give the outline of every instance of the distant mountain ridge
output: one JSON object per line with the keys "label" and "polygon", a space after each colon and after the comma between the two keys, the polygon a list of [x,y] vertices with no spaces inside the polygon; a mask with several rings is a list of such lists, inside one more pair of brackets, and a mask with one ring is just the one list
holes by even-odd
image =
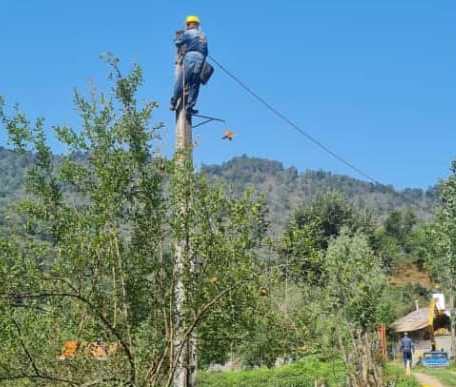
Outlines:
{"label": "distant mountain ridge", "polygon": [[[334,174],[330,172],[308,170],[301,173],[294,167],[285,168],[281,162],[272,160],[251,157],[244,155],[232,159],[219,165],[203,165],[200,171],[213,180],[222,182],[229,186],[233,193],[238,194],[250,186],[265,196],[269,206],[273,225],[280,228],[285,224],[292,210],[321,194],[331,190],[338,190],[357,206],[371,209],[380,216],[384,215],[394,209],[411,206],[415,208],[419,217],[424,218],[429,217],[437,201],[437,191],[436,187],[426,190],[411,188],[400,191],[395,190],[392,186],[374,184],[343,175]],[[22,154],[0,147],[0,223],[3,223],[3,215],[5,208],[13,199],[22,193],[25,170],[33,163],[33,156],[29,153]]]}
{"label": "distant mountain ridge", "polygon": [[438,199],[436,186],[426,190],[415,188],[409,188],[399,191],[390,186],[375,184],[357,179],[344,175],[334,174],[330,172],[309,170],[299,173],[295,167],[285,168],[281,162],[242,155],[219,165],[203,165],[201,171],[213,179],[225,182],[231,187],[234,192],[239,193],[247,187],[252,187],[265,195],[271,211],[271,218],[282,226],[293,209],[308,202],[319,195],[332,190],[339,191],[351,202],[358,207],[371,209],[375,213],[381,217],[395,209],[407,207],[413,207],[420,218],[430,217]]}

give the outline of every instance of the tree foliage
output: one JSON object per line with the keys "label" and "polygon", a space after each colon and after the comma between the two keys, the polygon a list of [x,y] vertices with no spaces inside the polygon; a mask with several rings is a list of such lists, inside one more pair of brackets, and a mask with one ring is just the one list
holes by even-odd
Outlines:
{"label": "tree foliage", "polygon": [[[196,174],[190,161],[181,154],[171,161],[158,152],[161,126],[151,124],[156,102],[138,102],[137,93],[143,82],[141,67],[135,66],[126,76],[120,72],[118,60],[108,55],[112,91],[86,96],[76,91],[74,100],[80,119],[80,128],[57,126],[52,131],[66,150],[61,156],[53,155],[47,141],[48,128],[42,118],[32,123],[18,107],[9,112],[1,100],[0,117],[15,151],[0,149],[0,163],[7,186],[0,189],[0,205],[8,203],[13,195],[19,196],[8,215],[0,212],[0,384],[11,386],[170,386],[186,338],[197,337],[199,368],[239,358],[245,367],[268,366],[311,354],[338,365],[342,358],[350,386],[380,386],[383,379],[381,364],[375,356],[377,324],[391,322],[397,315],[397,300],[413,301],[422,288],[392,288],[385,279],[400,262],[426,262],[436,280],[455,291],[456,201],[456,163],[448,182],[442,186],[443,202],[435,222],[426,225],[422,220],[435,200],[435,191],[408,190],[400,195],[390,187],[376,186],[320,171],[300,174],[293,168],[284,169],[281,163],[240,157],[220,167],[205,167]],[[87,345],[101,345],[110,350],[103,362],[81,349],[72,357],[61,352],[63,344],[71,340]],[[421,202],[414,210],[402,210],[402,194]],[[177,286],[186,296],[176,301]],[[252,187],[265,193],[260,197]],[[176,259],[178,249],[183,260]]]}
{"label": "tree foliage", "polygon": [[330,244],[326,255],[325,270],[326,277],[324,293],[323,315],[328,323],[324,324],[333,338],[333,344],[341,353],[347,368],[349,386],[378,386],[383,384],[383,373],[375,354],[376,332],[376,327],[381,322],[382,300],[386,284],[386,280],[380,260],[373,252],[366,237],[361,234],[350,235],[344,230],[341,235]]}
{"label": "tree foliage", "polygon": [[[215,321],[226,323],[224,311],[233,306],[242,312],[247,305],[255,305],[258,287],[255,273],[262,269],[255,252],[267,227],[262,204],[250,192],[238,199],[226,195],[222,187],[215,187],[194,173],[191,163],[183,164],[165,160],[157,151],[159,127],[150,124],[156,102],[137,103],[136,94],[143,81],[141,68],[137,66],[125,76],[121,75],[116,58],[107,57],[112,69],[113,91],[88,97],[75,93],[75,103],[81,119],[81,130],[63,126],[53,128],[57,137],[68,150],[57,164],[46,141],[44,120],[39,119],[32,125],[18,109],[11,116],[3,109],[1,115],[11,141],[19,151],[35,154],[34,164],[27,174],[26,193],[17,206],[17,213],[23,222],[11,223],[8,239],[1,242],[0,277],[1,341],[0,380],[9,385],[72,385],[141,386],[170,385],[179,352],[184,344],[175,344],[175,287],[176,281],[175,240],[186,240],[191,248],[185,250],[184,266],[197,265],[197,270],[186,270],[182,282],[185,289],[184,330],[187,338],[199,327],[209,326]],[[73,358],[56,359],[61,355],[63,343],[68,340],[102,343],[116,349],[103,361],[97,361],[81,351]],[[182,209],[183,198],[188,209]]]}

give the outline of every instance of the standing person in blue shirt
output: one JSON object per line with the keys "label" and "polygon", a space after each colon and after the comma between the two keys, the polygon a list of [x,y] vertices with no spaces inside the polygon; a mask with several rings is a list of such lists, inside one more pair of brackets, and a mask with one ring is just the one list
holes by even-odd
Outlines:
{"label": "standing person in blue shirt", "polygon": [[409,371],[412,365],[412,352],[414,352],[414,348],[415,348],[414,344],[411,338],[409,337],[407,332],[404,332],[404,335],[400,342],[400,349],[403,353],[404,367],[405,367],[407,371]]}
{"label": "standing person in blue shirt", "polygon": [[184,80],[185,85],[188,89],[188,94],[186,98],[186,109],[189,115],[199,113],[194,109],[198,96],[201,82],[200,77],[208,52],[208,46],[206,36],[200,29],[200,19],[196,16],[188,16],[186,19],[186,30],[178,33],[175,42],[178,52],[178,56],[177,60],[178,64],[182,64],[182,71],[178,72],[174,89],[174,93],[171,99],[171,110],[176,110],[178,101],[182,97],[184,88]]}

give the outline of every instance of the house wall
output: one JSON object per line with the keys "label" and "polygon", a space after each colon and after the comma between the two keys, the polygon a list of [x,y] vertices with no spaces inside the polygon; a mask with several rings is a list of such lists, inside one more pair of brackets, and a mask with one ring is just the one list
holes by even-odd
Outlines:
{"label": "house wall", "polygon": [[451,336],[449,335],[445,335],[447,336],[436,336],[435,338],[436,346],[436,350],[440,350],[442,349],[450,354],[451,348]]}

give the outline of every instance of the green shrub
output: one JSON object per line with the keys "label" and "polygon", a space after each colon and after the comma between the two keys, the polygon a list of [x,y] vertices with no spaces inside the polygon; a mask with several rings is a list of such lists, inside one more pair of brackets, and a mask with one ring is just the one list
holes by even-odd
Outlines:
{"label": "green shrub", "polygon": [[[308,357],[293,364],[274,369],[261,368],[245,371],[215,372],[199,372],[199,387],[257,387],[314,387],[315,380],[325,381],[329,387],[340,387],[345,385],[345,374],[343,364],[339,361],[324,361],[314,357]],[[395,366],[388,364],[385,370],[385,378],[388,386],[395,387],[420,387],[418,383],[412,378],[405,376],[403,370]]]}
{"label": "green shrub", "polygon": [[344,377],[344,370],[343,365],[339,362],[323,362],[314,357],[309,357],[290,365],[274,369],[261,368],[245,371],[236,371],[212,373],[202,371],[199,375],[199,386],[204,387],[230,387],[234,386],[243,387],[313,387],[315,380],[323,380],[330,386],[339,386],[343,385]]}

